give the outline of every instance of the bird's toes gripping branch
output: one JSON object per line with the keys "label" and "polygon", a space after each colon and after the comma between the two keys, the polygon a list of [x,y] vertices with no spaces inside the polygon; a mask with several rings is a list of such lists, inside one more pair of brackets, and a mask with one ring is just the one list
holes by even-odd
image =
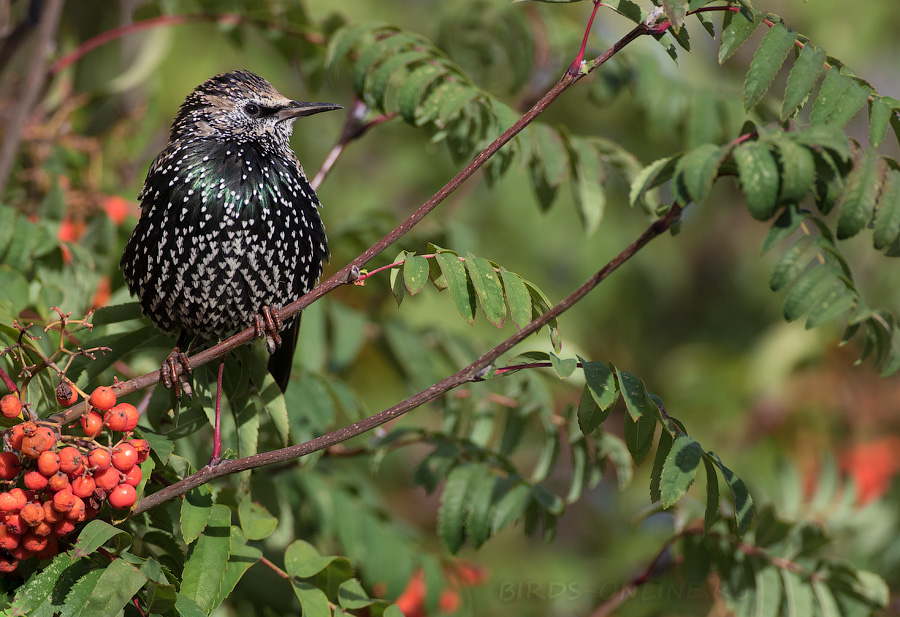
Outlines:
{"label": "bird's toes gripping branch", "polygon": [[265,338],[267,351],[272,355],[282,343],[282,338],[279,333],[283,326],[283,322],[277,311],[272,311],[271,307],[267,305],[263,305],[260,310],[260,313],[255,316],[255,336],[258,338]]}
{"label": "bird's toes gripping branch", "polygon": [[[177,399],[181,398],[182,393],[192,399],[192,390],[189,379],[193,369],[185,353],[181,352],[180,347],[175,347],[163,363],[161,367],[161,378],[166,389],[173,389]],[[181,372],[177,369],[181,366]]]}

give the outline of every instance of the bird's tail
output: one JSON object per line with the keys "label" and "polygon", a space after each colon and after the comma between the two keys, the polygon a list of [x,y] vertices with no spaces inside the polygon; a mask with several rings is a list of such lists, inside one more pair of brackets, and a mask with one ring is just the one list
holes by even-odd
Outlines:
{"label": "bird's tail", "polygon": [[298,339],[301,320],[301,314],[299,314],[281,331],[282,339],[282,345],[276,349],[274,353],[270,356],[268,363],[268,370],[284,393],[289,383],[293,361]]}

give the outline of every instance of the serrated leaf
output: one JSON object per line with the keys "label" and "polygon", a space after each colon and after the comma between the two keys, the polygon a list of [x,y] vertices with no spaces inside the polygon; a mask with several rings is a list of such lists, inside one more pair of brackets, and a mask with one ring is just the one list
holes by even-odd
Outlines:
{"label": "serrated leaf", "polygon": [[213,504],[208,523],[194,544],[185,563],[180,592],[193,600],[208,613],[212,611],[219,596],[228,562],[230,547],[231,510],[226,506],[219,504]]}
{"label": "serrated leaf", "polygon": [[387,59],[378,66],[373,73],[369,75],[365,82],[366,92],[372,104],[382,111],[386,111],[384,98],[393,79],[398,77],[401,73],[401,69],[405,69],[411,65],[433,56],[429,51],[413,49],[401,52]]}
{"label": "serrated leaf", "polygon": [[481,465],[481,472],[474,478],[467,497],[467,512],[465,527],[467,536],[473,548],[478,549],[489,539],[492,523],[492,513],[493,495],[497,479],[490,471],[488,465]]}
{"label": "serrated leaf", "polygon": [[801,130],[790,133],[789,137],[798,143],[809,146],[820,146],[828,149],[839,155],[843,159],[848,159],[851,155],[848,136],[841,128],[833,125],[820,125],[816,126],[810,126]]}
{"label": "serrated leaf", "polygon": [[779,617],[782,595],[782,583],[778,568],[767,564],[759,568],[755,574],[755,612],[753,617]]}
{"label": "serrated leaf", "polygon": [[384,28],[384,24],[372,23],[366,23],[353,26],[348,26],[339,30],[331,37],[326,54],[325,64],[333,71],[336,69],[338,64],[342,62],[352,48],[362,37],[371,32]]}
{"label": "serrated leaf", "polygon": [[863,108],[872,90],[861,85],[856,80],[851,80],[849,86],[843,90],[834,107],[828,121],[838,126],[843,127]]}
{"label": "serrated leaf", "polygon": [[590,141],[583,139],[569,139],[569,146],[571,150],[573,172],[573,194],[576,210],[588,236],[593,235],[599,227],[604,211],[606,199],[603,183],[605,179],[605,173],[600,157]]}
{"label": "serrated leaf", "polygon": [[104,571],[103,569],[97,569],[87,572],[82,576],[73,584],[65,597],[65,601],[59,613],[58,617],[78,617],[83,614],[84,608],[91,594],[95,588]]}
{"label": "serrated leaf", "polygon": [[826,51],[809,43],[806,43],[794,64],[788,78],[781,114],[781,120],[786,120],[798,110],[810,92],[825,65]]}
{"label": "serrated leaf", "polygon": [[802,146],[791,140],[779,139],[775,144],[780,164],[781,180],[779,194],[780,203],[794,204],[799,202],[813,190],[815,179],[815,160],[811,151],[806,147]]}
{"label": "serrated leaf", "polygon": [[579,427],[582,432],[585,436],[589,435],[606,420],[609,414],[609,408],[605,412],[601,410],[594,399],[587,384],[583,390],[577,410],[577,415]]}
{"label": "serrated leaf", "polygon": [[827,73],[814,102],[810,118],[812,124],[819,125],[828,123],[845,90],[851,87],[853,80],[849,77],[841,74],[839,68],[833,66]]}
{"label": "serrated leaf", "polygon": [[115,558],[103,572],[82,610],[82,615],[116,615],[131,601],[133,596],[142,588],[147,581],[147,577],[135,566],[120,558]]}
{"label": "serrated leaf", "polygon": [[292,576],[299,578],[310,578],[327,568],[338,557],[332,556],[322,556],[315,547],[303,540],[294,540],[285,551],[285,570]]}
{"label": "serrated leaf", "polygon": [[524,281],[519,275],[510,272],[501,267],[500,274],[507,303],[509,307],[510,316],[519,330],[531,322],[532,315],[532,307],[531,296]]}
{"label": "serrated leaf", "polygon": [[878,198],[873,237],[873,244],[876,249],[881,250],[897,242],[900,231],[900,171],[891,168],[885,175],[881,192]]}
{"label": "serrated leaf", "polygon": [[872,147],[877,148],[881,146],[885,138],[889,122],[894,113],[889,104],[885,102],[883,97],[876,96],[870,105],[869,114],[869,139]]}
{"label": "serrated leaf", "polygon": [[180,524],[182,536],[185,544],[191,544],[196,540],[205,528],[212,512],[213,504],[210,490],[203,485],[186,493],[182,502],[180,513]]}
{"label": "serrated leaf", "polygon": [[220,606],[225,599],[229,596],[248,569],[260,561],[263,555],[259,549],[246,544],[246,538],[239,527],[231,526],[230,533],[230,539],[231,547],[227,566],[219,595],[215,603],[216,608]]}
{"label": "serrated leaf", "polygon": [[675,171],[680,155],[674,155],[653,161],[637,173],[631,185],[629,195],[629,202],[633,206],[639,201],[646,192],[662,184],[670,179]]}
{"label": "serrated leaf", "polygon": [[687,491],[695,479],[700,463],[702,452],[701,445],[685,433],[678,433],[663,466],[660,482],[661,503],[664,508],[668,508],[675,504]]}
{"label": "serrated leaf", "polygon": [[726,482],[731,490],[734,504],[734,513],[738,534],[742,537],[749,528],[752,523],[754,515],[753,501],[743,481],[727,467],[714,455],[712,455]]}
{"label": "serrated leaf", "polygon": [[868,150],[847,178],[847,185],[839,202],[839,214],[836,233],[838,239],[844,239],[854,236],[868,224],[872,217],[876,200],[882,184],[886,167],[884,160],[875,150]]}
{"label": "serrated leaf", "polygon": [[255,541],[262,540],[270,536],[275,530],[278,524],[278,519],[270,514],[268,510],[260,504],[253,501],[249,494],[241,502],[238,508],[238,513],[240,522],[241,530],[248,540]]}
{"label": "serrated leaf", "polygon": [[[790,205],[783,210],[773,223],[763,243],[762,252],[767,252],[798,230],[804,219],[804,217],[795,205]],[[779,288],[789,281],[783,281],[779,279],[777,282]],[[775,276],[773,272],[773,276],[770,282],[770,286],[775,280]]]}
{"label": "serrated leaf", "polygon": [[435,258],[440,266],[441,271],[446,281],[448,290],[461,316],[470,324],[474,323],[474,318],[476,307],[475,291],[466,273],[465,267],[456,254],[439,252]]}
{"label": "serrated leaf", "polygon": [[423,96],[429,87],[438,79],[446,75],[448,71],[444,66],[433,64],[424,64],[410,72],[398,91],[398,109],[405,121],[411,124],[415,124],[417,111]]}
{"label": "serrated leaf", "polygon": [[50,598],[54,591],[60,576],[64,570],[72,564],[72,557],[67,553],[60,553],[42,570],[37,575],[33,576],[21,587],[17,590],[11,609],[11,615],[16,616],[31,615],[39,606]]}
{"label": "serrated leaf", "polygon": [[525,484],[516,484],[501,497],[497,501],[493,509],[491,525],[491,530],[493,534],[497,534],[510,524],[520,519],[524,514],[526,508],[531,501],[531,490],[529,486]]}
{"label": "serrated leaf", "polygon": [[747,200],[748,209],[753,217],[759,220],[767,220],[773,216],[775,212],[779,190],[779,178],[778,167],[774,157],[766,145],[759,142],[749,142],[740,145],[734,149],[733,154],[737,166],[741,188]]}
{"label": "serrated leaf", "polygon": [[301,604],[303,617],[330,617],[332,615],[327,596],[319,589],[310,583],[304,582],[297,582],[292,580],[291,583],[296,596]]}
{"label": "serrated leaf", "polygon": [[602,412],[608,415],[612,407],[618,399],[619,392],[616,386],[616,377],[608,364],[597,362],[589,362],[579,356],[587,385],[594,400]]}
{"label": "serrated leaf", "polygon": [[681,30],[684,20],[688,10],[688,0],[663,0],[662,5],[665,13],[672,27],[676,32]]}
{"label": "serrated leaf", "polygon": [[678,163],[676,176],[680,176],[691,200],[698,204],[702,204],[706,197],[718,173],[719,166],[727,153],[727,149],[713,144],[705,144],[696,148],[682,157]]}
{"label": "serrated leaf", "polygon": [[565,499],[565,504],[572,504],[579,500],[589,482],[589,457],[587,439],[580,438],[571,443],[570,453],[571,453],[572,466],[570,489]]}
{"label": "serrated leaf", "polygon": [[630,484],[633,476],[633,472],[632,457],[624,440],[615,435],[605,431],[601,431],[596,442],[597,448],[596,457],[599,463],[603,458],[607,458],[612,462],[616,472],[618,486],[621,491]]}
{"label": "serrated leaf", "polygon": [[660,435],[650,477],[650,498],[652,503],[658,503],[661,499],[661,480],[663,467],[674,442],[672,435],[667,430],[663,430]]}
{"label": "serrated leaf", "polygon": [[403,268],[403,279],[407,290],[411,295],[415,295],[423,289],[428,280],[428,275],[429,271],[428,260],[424,257],[410,254],[406,257]]}
{"label": "serrated leaf", "polygon": [[711,528],[718,518],[719,506],[719,492],[718,477],[714,463],[708,456],[704,456],[703,460],[706,472],[706,504],[704,516],[704,533],[708,533]]}
{"label": "serrated leaf", "polygon": [[809,329],[815,328],[849,310],[853,305],[857,298],[856,294],[840,279],[836,279],[829,290],[811,307],[804,328]]}
{"label": "serrated leaf", "polygon": [[744,44],[750,37],[762,21],[760,20],[751,20],[742,13],[727,12],[723,20],[723,30],[721,36],[721,43],[717,55],[719,64],[722,64],[736,52],[738,48]]}
{"label": "serrated leaf", "polygon": [[441,504],[438,514],[437,529],[440,539],[449,552],[453,554],[457,553],[462,546],[465,538],[465,518],[469,488],[479,469],[479,465],[464,463],[453,468],[448,475],[441,498]]}
{"label": "serrated leaf", "polygon": [[502,328],[506,319],[506,305],[502,286],[499,275],[488,260],[476,256],[469,252],[466,257],[465,266],[471,280],[480,306],[487,319],[498,328]]}
{"label": "serrated leaf", "polygon": [[634,375],[627,372],[616,369],[616,375],[619,385],[620,390],[630,416],[633,420],[637,420],[643,416],[647,415],[652,416],[652,411],[655,406],[649,398],[645,387],[642,381]]}
{"label": "serrated leaf", "polygon": [[[402,266],[398,267],[392,267],[390,270],[389,279],[391,291],[398,307],[400,307],[405,296],[405,286],[403,280]],[[393,264],[404,263],[408,255],[407,251],[401,251],[391,263]]]}
{"label": "serrated leaf", "polygon": [[808,582],[804,581],[798,574],[785,569],[781,571],[781,575],[784,586],[786,610],[786,617],[813,617],[815,613],[814,608],[814,598],[812,590]]}
{"label": "serrated leaf", "polygon": [[798,279],[785,298],[784,309],[784,318],[788,321],[794,321],[810,310],[814,303],[822,297],[831,286],[838,276],[838,272],[831,266],[818,265],[806,272]]}
{"label": "serrated leaf", "polygon": [[749,112],[764,96],[794,45],[797,36],[780,23],[776,23],[766,34],[760,44],[752,60],[745,79],[743,97],[744,109]]}
{"label": "serrated leaf", "polygon": [[634,420],[631,415],[625,415],[624,428],[625,443],[636,465],[640,465],[646,457],[649,451],[652,446],[657,422],[654,416],[648,413],[646,413]]}
{"label": "serrated leaf", "polygon": [[97,519],[93,519],[80,532],[73,551],[73,556],[77,558],[86,556],[91,554],[98,548],[115,536],[119,536],[122,541],[119,546],[120,550],[128,547],[131,543],[131,535],[122,529],[115,527],[104,521]]}

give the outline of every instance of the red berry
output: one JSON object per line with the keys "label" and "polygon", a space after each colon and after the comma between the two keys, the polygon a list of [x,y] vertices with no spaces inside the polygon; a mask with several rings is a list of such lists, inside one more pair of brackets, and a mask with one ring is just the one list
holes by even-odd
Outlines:
{"label": "red berry", "polygon": [[108,500],[111,506],[116,509],[123,509],[130,508],[135,502],[137,497],[136,492],[134,487],[128,484],[119,484],[108,496]]}
{"label": "red berry", "polygon": [[88,462],[89,467],[96,471],[101,471],[109,468],[111,464],[111,457],[109,452],[102,448],[96,448],[89,453]]}
{"label": "red berry", "polygon": [[17,506],[17,510],[21,510],[29,501],[28,496],[21,488],[14,488],[9,491],[9,495],[13,496],[16,501]]}
{"label": "red berry", "polygon": [[59,551],[56,537],[48,537],[48,542],[45,548],[40,551],[36,551],[33,556],[39,559],[49,559],[57,555]]}
{"label": "red berry", "polygon": [[8,530],[12,533],[20,535],[26,531],[26,526],[19,513],[12,513],[6,515],[4,524]]}
{"label": "red berry", "polygon": [[17,569],[18,565],[18,561],[11,557],[0,557],[0,573],[9,573],[13,572]]}
{"label": "red berry", "polygon": [[6,431],[6,436],[10,447],[15,450],[21,450],[21,449],[25,435],[25,424],[31,424],[29,423],[25,423],[21,424],[17,424]]}
{"label": "red berry", "polygon": [[85,503],[81,498],[76,496],[72,509],[64,516],[67,520],[79,522],[84,520],[85,514]]}
{"label": "red berry", "polygon": [[56,397],[58,402],[61,406],[68,407],[74,405],[78,399],[78,394],[67,382],[61,382],[56,390]]}
{"label": "red berry", "polygon": [[102,432],[103,426],[103,420],[99,413],[91,411],[81,417],[80,421],[83,431],[88,438],[95,438]]}
{"label": "red berry", "polygon": [[129,443],[134,446],[138,454],[138,464],[143,463],[148,457],[151,449],[150,444],[147,440],[134,438],[134,439],[129,440]]}
{"label": "red berry", "polygon": [[32,490],[42,490],[48,486],[48,477],[35,470],[32,470],[25,473],[23,479],[23,483],[26,488]]}
{"label": "red berry", "polygon": [[136,488],[140,483],[142,479],[142,471],[139,465],[135,465],[132,469],[125,473],[124,483],[132,486]]}
{"label": "red berry", "polygon": [[114,391],[111,387],[105,386],[100,386],[94,390],[90,397],[90,404],[97,409],[104,411],[108,410],[115,406],[116,402],[116,396]]}
{"label": "red berry", "polygon": [[55,452],[51,451],[45,451],[37,458],[37,469],[44,476],[49,477],[59,471],[60,463],[59,455]]}
{"label": "red berry", "polygon": [[57,536],[63,536],[67,535],[72,532],[75,528],[75,524],[70,520],[63,519],[53,524],[53,534]]}
{"label": "red berry", "polygon": [[126,472],[132,468],[137,462],[137,450],[128,442],[120,444],[113,448],[111,456],[112,464],[115,468],[121,471]]}
{"label": "red berry", "polygon": [[53,497],[53,508],[59,512],[64,514],[70,512],[74,506],[76,498],[69,488],[66,488],[55,493]]}
{"label": "red berry", "polygon": [[12,495],[8,492],[2,492],[0,495],[0,511],[7,512],[15,512],[19,510],[18,504],[18,500]]}
{"label": "red berry", "polygon": [[0,477],[4,480],[11,480],[15,478],[21,469],[21,464],[17,455],[13,452],[7,451],[0,453]]}
{"label": "red berry", "polygon": [[120,482],[120,473],[115,467],[111,467],[100,471],[95,471],[93,477],[97,488],[102,490],[108,492],[115,488]]}
{"label": "red berry", "polygon": [[16,418],[20,416],[22,411],[22,404],[20,399],[15,394],[8,394],[0,398],[0,413],[7,418]]}
{"label": "red berry", "polygon": [[19,544],[20,535],[12,532],[5,525],[0,525],[0,547],[9,550],[15,549]]}
{"label": "red berry", "polygon": [[20,543],[22,547],[31,552],[35,552],[43,550],[46,546],[48,541],[48,537],[43,537],[37,536],[30,532],[26,532],[22,537]]}
{"label": "red berry", "polygon": [[77,448],[70,446],[62,448],[58,453],[60,462],[60,471],[69,475],[77,475],[79,472],[83,474],[84,468],[83,459],[81,454]]}
{"label": "red berry", "polygon": [[52,449],[56,443],[56,437],[52,430],[48,427],[36,427],[34,431],[29,435],[29,428],[27,425],[32,423],[26,423],[25,436],[22,442],[21,450],[24,455],[30,458],[35,459],[39,457],[42,452]]}
{"label": "red berry", "polygon": [[81,498],[87,498],[92,495],[96,487],[95,481],[92,476],[84,475],[85,476],[80,476],[73,480],[71,485],[73,494]]}
{"label": "red berry", "polygon": [[35,527],[42,523],[44,519],[44,511],[42,505],[33,502],[26,505],[20,512],[19,517],[21,521],[30,527]]}
{"label": "red berry", "polygon": [[58,471],[48,479],[48,488],[52,491],[57,492],[69,489],[70,487],[70,480],[67,474],[63,473],[62,471]]}
{"label": "red berry", "polygon": [[53,503],[52,499],[48,499],[43,503],[44,515],[44,523],[53,524],[63,519],[63,514],[53,508]]}

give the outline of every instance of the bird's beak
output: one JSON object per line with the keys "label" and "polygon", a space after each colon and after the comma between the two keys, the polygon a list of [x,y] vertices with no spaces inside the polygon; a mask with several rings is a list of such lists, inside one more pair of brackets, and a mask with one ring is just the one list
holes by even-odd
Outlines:
{"label": "bird's beak", "polygon": [[308,116],[322,112],[342,109],[341,105],[326,103],[291,101],[288,106],[275,113],[279,120],[293,120],[297,118]]}

